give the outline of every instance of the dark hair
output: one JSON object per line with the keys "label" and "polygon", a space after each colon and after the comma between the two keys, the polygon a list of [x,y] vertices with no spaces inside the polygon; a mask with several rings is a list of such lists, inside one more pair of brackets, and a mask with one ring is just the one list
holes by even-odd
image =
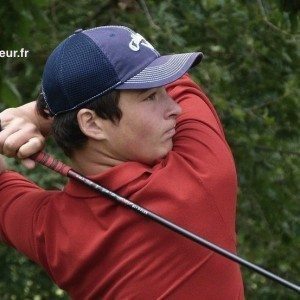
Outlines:
{"label": "dark hair", "polygon": [[[120,120],[122,116],[122,112],[118,106],[119,103],[120,93],[117,89],[110,92],[102,96],[98,97],[77,109],[54,116],[52,124],[51,132],[56,142],[62,149],[67,156],[71,157],[74,150],[81,149],[84,147],[88,139],[86,135],[84,135],[80,129],[77,119],[77,114],[81,108],[86,108],[92,110],[100,117],[106,120],[111,120],[114,124]],[[50,118],[49,109],[42,93],[40,93],[37,99],[36,111],[39,115],[45,118]]]}

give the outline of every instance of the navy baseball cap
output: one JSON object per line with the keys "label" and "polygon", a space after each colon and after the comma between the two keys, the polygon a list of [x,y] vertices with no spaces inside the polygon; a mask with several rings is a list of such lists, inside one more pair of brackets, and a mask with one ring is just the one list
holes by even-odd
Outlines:
{"label": "navy baseball cap", "polygon": [[52,116],[78,108],[90,101],[114,89],[146,89],[163,86],[176,80],[186,73],[189,68],[199,63],[204,55],[200,52],[167,55],[161,56],[143,36],[124,26],[104,26],[85,30],[79,29],[59,44],[50,55],[44,68],[42,83],[42,93]]}

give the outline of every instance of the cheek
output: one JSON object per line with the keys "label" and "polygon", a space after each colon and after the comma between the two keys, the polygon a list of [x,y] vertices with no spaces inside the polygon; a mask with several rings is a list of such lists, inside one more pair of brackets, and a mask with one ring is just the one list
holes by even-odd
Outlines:
{"label": "cheek", "polygon": [[136,133],[137,138],[144,140],[150,139],[154,134],[155,136],[155,129],[149,124],[143,124],[138,127],[135,133]]}
{"label": "cheek", "polygon": [[143,144],[148,147],[150,146],[154,146],[158,143],[160,142],[161,133],[159,126],[152,120],[148,122],[144,120],[143,122],[138,123],[132,131],[132,133],[137,143],[139,143]]}
{"label": "cheek", "polygon": [[145,114],[143,111],[132,113],[123,114],[123,116],[116,131],[114,132],[114,136],[111,141],[114,148],[120,156],[127,160],[132,160],[144,163],[151,164],[155,161],[163,157],[171,150],[173,145],[170,138],[167,142],[163,135],[164,128],[162,128],[163,122],[163,117],[156,111],[152,112],[148,109]]}
{"label": "cheek", "polygon": [[154,158],[156,159],[158,150],[161,146],[161,130],[153,120],[137,120],[137,118],[134,122],[132,121],[127,124],[122,124],[125,125],[122,129],[122,133],[119,137],[120,146],[124,149],[122,150],[128,155],[126,156],[141,162],[148,162]]}
{"label": "cheek", "polygon": [[134,138],[127,149],[139,160],[138,161],[146,163],[150,165],[156,161],[166,156],[168,152],[172,150],[173,144],[172,139],[167,139],[163,136],[161,128],[155,124],[150,123],[139,126],[135,134]]}
{"label": "cheek", "polygon": [[158,124],[160,123],[156,121],[154,117],[150,118],[149,119],[150,114],[149,113],[146,115],[142,113],[138,114],[136,114],[129,119],[125,120],[124,125],[123,123],[124,134],[126,134],[129,139],[129,140],[144,141],[144,142],[148,140],[155,139],[155,136],[158,136],[159,132]]}

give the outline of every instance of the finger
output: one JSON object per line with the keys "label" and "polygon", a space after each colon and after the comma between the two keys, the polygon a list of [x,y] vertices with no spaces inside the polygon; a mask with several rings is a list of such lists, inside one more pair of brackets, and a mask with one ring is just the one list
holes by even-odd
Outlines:
{"label": "finger", "polygon": [[[2,150],[2,154],[8,157],[12,157],[16,156],[16,154],[18,150],[21,145],[18,146],[18,138],[15,138],[16,133],[14,133],[9,135],[8,135],[3,143]],[[17,133],[17,137],[19,136]]]}
{"label": "finger", "polygon": [[[19,149],[22,145],[27,143],[32,137],[38,137],[43,140],[43,136],[39,132],[34,124],[29,123],[25,121],[21,118],[15,118],[1,133],[3,139],[1,152],[5,155],[9,157],[15,157]],[[1,140],[0,142],[0,148],[1,146]]]}
{"label": "finger", "polygon": [[[21,136],[22,140],[26,139],[26,135],[27,135],[27,139],[33,136],[36,131],[36,127],[32,124],[27,122],[22,118],[17,117],[9,121],[5,122],[6,118],[2,119],[1,117],[1,125],[2,129],[0,133],[0,153],[2,153],[6,155],[5,151],[8,151],[7,155],[8,154],[12,151],[10,143],[11,144],[13,140],[10,139],[8,144],[6,144],[7,142],[8,137],[20,131],[21,131],[21,133],[17,139],[13,142],[15,143],[18,139]],[[12,147],[14,147],[13,144]]]}
{"label": "finger", "polygon": [[32,138],[24,144],[18,149],[17,156],[22,159],[27,158],[34,154],[43,150],[45,144],[45,140],[43,136],[41,135]]}
{"label": "finger", "polygon": [[10,126],[6,128],[3,127],[3,123],[2,125],[2,131],[0,133],[0,153],[4,154],[3,149],[4,146],[8,137],[14,134],[20,130],[16,127],[12,126]]}
{"label": "finger", "polygon": [[35,168],[36,164],[33,160],[29,159],[22,159],[21,162],[22,165],[28,169],[32,169]]}
{"label": "finger", "polygon": [[28,133],[24,130],[19,130],[17,131],[9,134],[6,138],[6,139],[3,144],[2,151],[3,154],[9,157],[15,157],[21,146],[27,143],[30,138],[32,138],[33,134],[32,133]]}

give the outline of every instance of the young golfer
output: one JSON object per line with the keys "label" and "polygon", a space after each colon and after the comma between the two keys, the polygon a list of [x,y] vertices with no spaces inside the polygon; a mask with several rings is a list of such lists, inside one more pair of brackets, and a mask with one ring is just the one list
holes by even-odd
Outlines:
{"label": "young golfer", "polygon": [[[202,91],[186,73],[193,66],[199,63],[202,57],[202,53],[188,53],[162,56],[139,34],[126,27],[116,26],[106,26],[85,30],[79,30],[58,45],[49,57],[45,66],[42,81],[42,92],[37,101],[1,112],[0,152],[5,155],[26,158],[43,148],[46,134],[51,133],[59,145],[71,159],[73,168],[109,189],[232,252],[236,252],[235,218],[237,183],[234,162],[218,117],[211,103]],[[109,200],[77,182],[70,180],[62,191],[46,191],[16,172],[6,170],[3,159],[0,163],[0,237],[2,241],[15,248],[45,269],[54,282],[74,299],[243,299],[243,287],[240,269],[237,264]],[[32,167],[33,162],[27,159],[26,166]]]}

